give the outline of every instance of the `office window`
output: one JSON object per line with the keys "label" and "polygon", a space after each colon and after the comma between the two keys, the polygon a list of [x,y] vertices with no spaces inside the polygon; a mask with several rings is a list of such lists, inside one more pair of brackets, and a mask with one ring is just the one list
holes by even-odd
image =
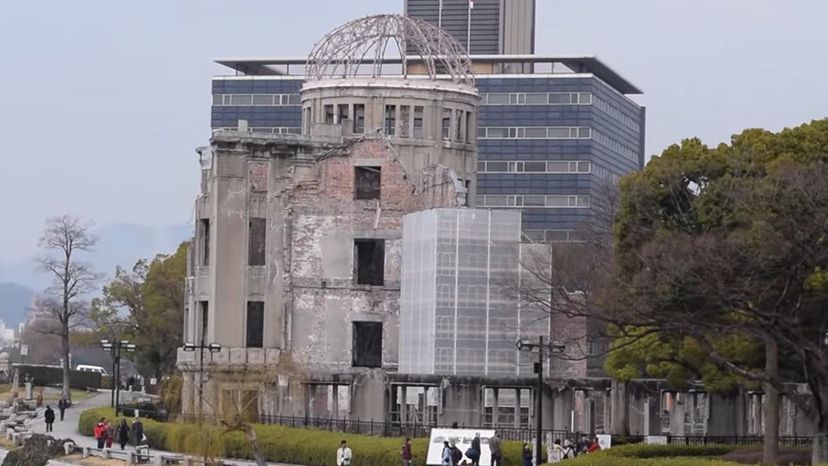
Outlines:
{"label": "office window", "polygon": [[424,118],[424,106],[414,106],[413,132],[413,136],[416,138],[423,138]]}
{"label": "office window", "polygon": [[547,127],[526,127],[523,136],[526,138],[547,138]]}
{"label": "office window", "polygon": [[263,348],[263,343],[264,308],[264,301],[247,301],[246,344],[247,348]]}
{"label": "office window", "polygon": [[545,196],[541,195],[523,195],[523,206],[528,207],[545,207]]}
{"label": "office window", "polygon": [[523,165],[525,166],[523,171],[528,172],[546,172],[546,162],[541,162],[525,161]]}
{"label": "office window", "polygon": [[383,326],[382,322],[353,322],[352,363],[352,367],[368,367],[377,368],[382,366],[382,336]]}
{"label": "office window", "polygon": [[248,106],[252,104],[252,96],[248,94],[236,94],[231,96],[231,105],[238,106]]}
{"label": "office window", "polygon": [[487,96],[487,103],[490,105],[504,105],[509,104],[509,93],[488,93]]}
{"label": "office window", "polygon": [[590,162],[586,162],[580,161],[582,162],[577,162],[577,171],[580,173],[588,173],[591,171]]}
{"label": "office window", "polygon": [[400,108],[400,129],[399,136],[405,138],[410,137],[411,113],[411,106],[407,105],[401,105]]}
{"label": "office window", "polygon": [[451,140],[451,116],[452,112],[451,109],[441,109],[441,131],[443,140]]}
{"label": "office window", "polygon": [[199,219],[199,245],[200,257],[199,264],[202,266],[209,266],[210,250],[210,219]]}
{"label": "office window", "polygon": [[487,166],[487,172],[508,172],[508,162],[502,161],[490,161],[486,162]]}
{"label": "office window", "polygon": [[296,105],[300,105],[301,101],[301,97],[300,94],[290,94],[288,95],[287,96],[287,103],[285,104],[283,101],[283,105]]}
{"label": "office window", "polygon": [[354,246],[355,260],[354,258],[355,270],[356,284],[361,285],[369,285],[380,286],[384,284],[384,251],[385,241],[382,239],[354,239]]}
{"label": "office window", "polygon": [[249,218],[248,244],[248,266],[262,266],[266,265],[266,218]]}
{"label": "office window", "polygon": [[390,136],[395,134],[396,126],[396,105],[386,105],[385,109],[384,128],[385,134]]}
{"label": "office window", "polygon": [[272,106],[274,99],[274,95],[270,94],[256,94],[252,96],[252,104],[259,106]]}
{"label": "office window", "polygon": [[548,100],[548,93],[527,93],[525,96],[525,104],[530,105],[547,104]]}
{"label": "office window", "polygon": [[354,104],[354,112],[353,133],[363,133],[365,130],[365,104]]}
{"label": "office window", "polygon": [[380,199],[381,195],[381,167],[359,166],[355,168],[355,199],[362,200]]}
{"label": "office window", "polygon": [[324,113],[325,117],[324,122],[326,124],[334,124],[334,106],[332,105],[325,105],[324,108]]}

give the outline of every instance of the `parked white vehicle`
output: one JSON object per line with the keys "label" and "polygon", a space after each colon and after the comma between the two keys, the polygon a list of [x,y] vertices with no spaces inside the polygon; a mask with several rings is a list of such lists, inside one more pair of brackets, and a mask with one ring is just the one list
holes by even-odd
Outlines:
{"label": "parked white vehicle", "polygon": [[98,373],[104,376],[108,375],[106,371],[103,367],[99,366],[91,365],[78,365],[75,369],[79,371],[94,372]]}

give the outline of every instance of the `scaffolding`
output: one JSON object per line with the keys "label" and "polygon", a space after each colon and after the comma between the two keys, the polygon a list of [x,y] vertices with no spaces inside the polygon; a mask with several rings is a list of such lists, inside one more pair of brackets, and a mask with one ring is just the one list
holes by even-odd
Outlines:
{"label": "scaffolding", "polygon": [[546,322],[539,315],[520,308],[518,294],[521,272],[520,211],[456,208],[429,210],[406,215],[403,220],[403,256],[400,321],[400,372],[414,374],[495,376],[515,376],[532,374],[531,364],[523,364],[515,343],[518,337],[537,336]]}

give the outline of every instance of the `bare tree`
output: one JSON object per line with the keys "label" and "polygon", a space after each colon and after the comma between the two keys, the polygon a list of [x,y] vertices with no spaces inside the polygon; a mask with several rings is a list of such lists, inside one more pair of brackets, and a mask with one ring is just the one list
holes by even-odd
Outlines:
{"label": "bare tree", "polygon": [[50,304],[44,308],[57,320],[58,325],[54,332],[61,338],[61,345],[63,376],[63,396],[70,400],[70,345],[69,336],[71,328],[80,321],[87,304],[83,299],[85,295],[93,290],[99,278],[90,265],[80,261],[78,254],[91,252],[98,240],[89,232],[91,225],[71,216],[64,215],[47,219],[46,226],[38,244],[44,251],[44,255],[38,259],[39,270],[51,277],[52,285],[45,290],[46,299]]}

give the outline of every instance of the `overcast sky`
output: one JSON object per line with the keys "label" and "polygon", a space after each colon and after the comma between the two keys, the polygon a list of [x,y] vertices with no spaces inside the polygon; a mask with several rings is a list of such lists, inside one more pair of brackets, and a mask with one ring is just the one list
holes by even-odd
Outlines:
{"label": "overcast sky", "polygon": [[[0,18],[0,202],[0,262],[32,254],[45,217],[65,213],[82,216],[101,225],[120,223],[179,225],[190,221],[198,174],[195,149],[209,138],[210,76],[222,71],[210,60],[222,56],[304,56],[324,33],[345,21],[369,14],[401,11],[403,0],[226,0],[60,1],[13,0],[5,3]],[[712,145],[745,127],[763,127],[776,130],[828,114],[828,27],[828,2],[821,0],[604,0],[537,0],[537,53],[595,55],[645,92],[633,98],[647,107],[647,154],[652,154],[685,137],[698,136]]]}

